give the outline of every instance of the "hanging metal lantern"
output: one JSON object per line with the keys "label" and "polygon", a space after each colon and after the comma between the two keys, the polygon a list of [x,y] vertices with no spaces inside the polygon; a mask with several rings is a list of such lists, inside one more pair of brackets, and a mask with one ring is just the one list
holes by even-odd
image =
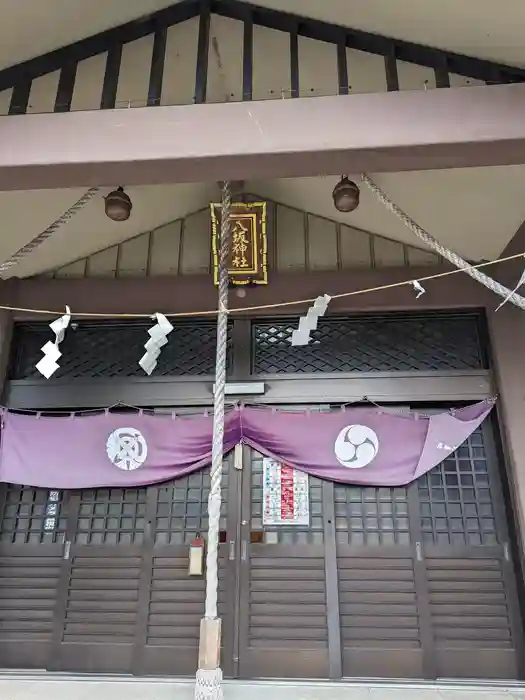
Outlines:
{"label": "hanging metal lantern", "polygon": [[130,197],[125,193],[123,187],[118,187],[117,189],[109,193],[105,198],[105,214],[112,220],[118,222],[126,221],[130,216],[132,204]]}
{"label": "hanging metal lantern", "polygon": [[358,207],[359,203],[360,191],[358,185],[354,182],[349,180],[347,176],[343,175],[340,180],[335,186],[332,194],[335,208],[340,212],[347,213],[354,211]]}

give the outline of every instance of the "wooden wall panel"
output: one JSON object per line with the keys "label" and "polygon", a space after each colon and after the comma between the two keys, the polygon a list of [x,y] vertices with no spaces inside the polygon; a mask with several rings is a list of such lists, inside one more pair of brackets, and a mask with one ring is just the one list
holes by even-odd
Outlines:
{"label": "wooden wall panel", "polygon": [[[268,263],[270,271],[286,272],[327,271],[344,269],[422,266],[439,264],[439,257],[431,253],[283,205],[268,201],[267,208]],[[88,258],[75,261],[51,273],[56,278],[101,277],[127,277],[208,274],[211,269],[211,228],[208,208],[204,208],[183,219],[172,221],[150,232],[146,232],[108,249],[97,252]],[[261,201],[262,197],[247,194],[243,197],[247,201]]]}
{"label": "wooden wall panel", "polygon": [[310,215],[306,215],[306,232],[308,251],[308,258],[309,268],[313,270],[333,270],[339,267],[340,256],[338,246],[338,227],[333,221]]}
{"label": "wooden wall panel", "polygon": [[305,244],[304,225],[304,214],[298,210],[292,209],[278,204],[277,211],[277,234],[276,238],[277,254],[276,266],[279,271],[283,272],[287,271],[304,270],[306,266],[307,253]]}
{"label": "wooden wall panel", "polygon": [[118,251],[118,246],[113,246],[90,257],[87,270],[89,277],[115,277],[117,267]]}
{"label": "wooden wall panel", "polygon": [[170,275],[177,274],[179,270],[182,234],[182,221],[178,220],[158,229],[152,233],[150,264],[149,271],[151,275]]}
{"label": "wooden wall panel", "polygon": [[151,233],[146,233],[119,244],[118,276],[123,277],[134,277],[146,275],[148,270]]}

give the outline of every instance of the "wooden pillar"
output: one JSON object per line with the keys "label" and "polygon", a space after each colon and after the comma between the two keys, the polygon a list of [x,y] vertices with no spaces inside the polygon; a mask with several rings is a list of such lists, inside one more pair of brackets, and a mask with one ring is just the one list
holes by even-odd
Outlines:
{"label": "wooden pillar", "polygon": [[510,496],[517,521],[519,554],[522,571],[525,571],[525,316],[523,311],[508,303],[498,311],[487,310],[492,352],[492,359],[499,396],[497,411],[500,427],[503,450],[506,458],[507,475],[510,489]]}
{"label": "wooden pillar", "polygon": [[[11,312],[0,310],[0,399],[4,395],[4,389],[8,368],[11,346],[13,323],[13,316]],[[6,483],[0,483],[0,519],[2,517],[6,494]],[[4,402],[0,400],[0,405]]]}
{"label": "wooden pillar", "polygon": [[11,312],[0,310],[0,396],[3,394],[4,386],[8,369],[11,347],[13,324],[13,317]]}

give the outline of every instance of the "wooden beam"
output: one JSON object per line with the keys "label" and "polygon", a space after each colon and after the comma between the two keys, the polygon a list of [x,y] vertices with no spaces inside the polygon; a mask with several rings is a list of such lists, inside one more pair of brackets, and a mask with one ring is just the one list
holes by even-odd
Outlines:
{"label": "wooden beam", "polygon": [[250,101],[253,95],[253,19],[250,13],[244,21],[243,46],[243,100]]}
{"label": "wooden beam", "polygon": [[436,69],[436,63],[446,63],[449,72],[465,76],[491,84],[525,82],[525,69],[498,63],[359,30],[246,3],[242,0],[183,0],[167,8],[102,32],[0,71],[0,92],[24,83],[30,83],[35,79],[70,65],[110,51],[114,46],[126,44],[198,16],[202,7],[209,5],[210,12],[243,22],[249,14],[254,24],[289,33],[295,24],[300,36],[339,45],[344,33],[346,47],[386,57],[396,54],[398,60]]}
{"label": "wooden beam", "polygon": [[[24,308],[62,310],[67,303],[76,313],[93,312],[109,316],[116,313],[136,313],[213,311],[216,307],[216,291],[210,275],[177,276],[109,279],[103,278],[55,279],[49,278],[13,279],[0,284],[0,291],[5,290],[3,297],[9,305]],[[451,267],[428,266],[409,268],[387,268],[380,270],[354,270],[296,273],[273,273],[270,285],[250,289],[246,298],[240,299],[232,294],[231,302],[232,308],[273,303],[296,299],[309,299],[325,293],[333,295],[419,278],[451,269]],[[496,300],[495,296],[478,283],[464,275],[454,274],[448,280],[426,283],[425,309],[479,308]],[[421,309],[421,300],[417,301],[410,283],[389,289],[388,294],[372,293],[334,299],[330,305],[331,312],[346,312]],[[309,305],[297,305],[270,310],[273,315],[297,315]],[[16,319],[43,317],[17,312]]]}
{"label": "wooden beam", "polygon": [[54,112],[70,112],[74,89],[77,70],[77,65],[75,62],[71,62],[63,67],[60,73],[59,81],[54,108]]}
{"label": "wooden beam", "polygon": [[209,0],[201,0],[198,38],[196,71],[194,100],[197,105],[206,102],[208,75],[209,47],[210,39],[211,8],[211,4]]}
{"label": "wooden beam", "polygon": [[0,190],[14,190],[112,185],[118,182],[134,185],[332,175],[347,171],[350,163],[354,172],[386,172],[518,164],[525,164],[525,85],[516,84],[439,90],[357,94],[342,96],[178,106],[121,110],[79,111],[61,114],[37,114],[0,117]]}
{"label": "wooden beam", "polygon": [[167,38],[167,27],[161,27],[155,33],[150,72],[150,77],[149,81],[147,106],[159,106],[161,103],[165,57]]}
{"label": "wooden beam", "polygon": [[107,56],[105,72],[101,96],[100,109],[114,109],[116,105],[116,101],[122,54],[122,44],[115,44],[109,51]]}

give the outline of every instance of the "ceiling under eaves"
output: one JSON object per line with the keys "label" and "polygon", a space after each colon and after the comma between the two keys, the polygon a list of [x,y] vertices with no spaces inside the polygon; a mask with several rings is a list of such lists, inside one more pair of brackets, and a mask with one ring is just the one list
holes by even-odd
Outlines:
{"label": "ceiling under eaves", "polygon": [[[255,0],[253,4],[322,20],[336,24],[499,62],[525,67],[525,57],[523,47],[523,28],[525,24],[525,3],[518,0],[400,0],[281,0]],[[174,4],[176,0],[50,0],[0,0],[0,69],[9,66]]]}
{"label": "ceiling under eaves", "polygon": [[[525,166],[380,175],[376,179],[390,196],[443,243],[474,260],[497,258],[525,218]],[[262,0],[259,4],[309,14],[328,21],[495,60],[525,66],[525,53],[521,41],[525,3],[503,0],[496,6],[483,0],[411,0],[325,0],[322,4],[312,0]],[[130,188],[134,210],[130,221],[118,225],[104,217],[101,199],[96,199],[39,250],[14,269],[12,275],[27,276],[53,269],[189,214],[217,198],[219,192],[213,182],[190,185]],[[174,3],[163,0],[113,0],[109,2],[77,0],[0,0],[0,66],[5,66]],[[412,234],[365,190],[358,210],[352,214],[340,214],[332,207],[331,192],[335,177],[249,182],[246,190],[293,207],[405,243],[418,245]],[[0,260],[9,256],[45,228],[83,193],[79,190],[0,193]],[[208,101],[242,99],[242,72],[239,59],[242,45],[242,24],[214,15],[210,33]],[[162,104],[191,103],[194,87],[198,19],[169,28]],[[255,26],[254,41],[254,99],[282,99],[290,82],[287,35]],[[299,37],[301,94],[334,94],[337,90],[334,46]],[[144,105],[154,37],[150,36],[124,46],[117,98],[119,107]],[[386,90],[383,58],[347,49],[351,92],[380,92]],[[105,64],[104,54],[81,62],[71,109],[98,109]],[[28,112],[52,111],[59,76],[58,72],[34,80],[30,95]],[[400,90],[433,89],[433,70],[398,61]],[[477,82],[451,75],[451,85],[466,86]],[[0,113],[4,113],[9,103],[10,91],[0,94]]]}

